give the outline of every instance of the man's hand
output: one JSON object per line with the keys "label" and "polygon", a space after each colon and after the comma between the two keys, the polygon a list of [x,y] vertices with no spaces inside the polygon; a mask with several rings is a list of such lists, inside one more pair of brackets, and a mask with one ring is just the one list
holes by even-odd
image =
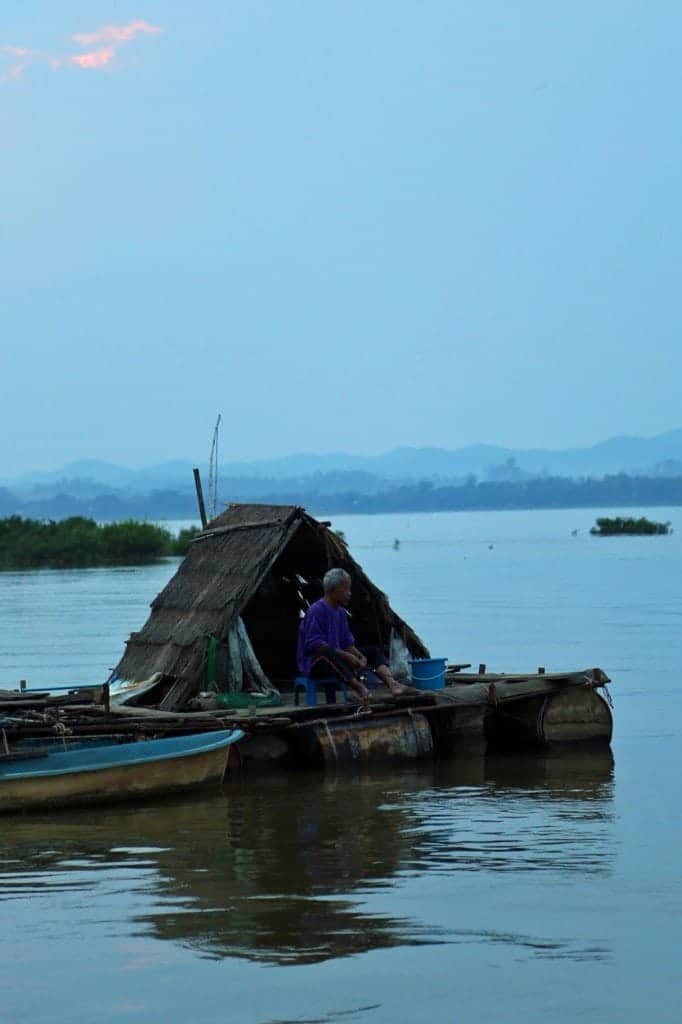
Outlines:
{"label": "man's hand", "polygon": [[355,648],[352,648],[341,652],[344,657],[353,669],[357,671],[364,671],[367,666],[367,659],[360,651]]}

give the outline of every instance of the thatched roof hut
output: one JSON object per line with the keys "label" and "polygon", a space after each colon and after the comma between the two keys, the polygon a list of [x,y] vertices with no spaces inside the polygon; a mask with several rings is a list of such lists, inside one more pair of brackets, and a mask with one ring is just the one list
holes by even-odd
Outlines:
{"label": "thatched roof hut", "polygon": [[328,568],[342,566],[352,577],[351,625],[358,642],[374,642],[388,649],[392,635],[400,637],[413,657],[429,656],[425,647],[413,630],[392,610],[386,596],[369,580],[342,540],[324,523],[317,521],[298,506],[232,505],[221,514],[194,541],[175,575],[152,603],[150,616],[142,629],[129,637],[124,655],[115,672],[116,679],[135,684],[162,677],[176,681],[174,699],[163,704],[169,706],[205,687],[207,679],[207,655],[214,640],[210,669],[219,688],[266,690],[271,686],[287,688],[296,675],[296,640],[299,620],[307,605],[322,595],[321,580]]}

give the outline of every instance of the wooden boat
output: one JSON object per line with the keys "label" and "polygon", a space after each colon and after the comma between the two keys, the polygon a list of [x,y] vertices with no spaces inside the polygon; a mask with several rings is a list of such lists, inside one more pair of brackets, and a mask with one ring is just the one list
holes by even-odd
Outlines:
{"label": "wooden boat", "polygon": [[136,799],[179,792],[204,784],[221,780],[226,768],[230,746],[245,735],[239,728],[117,744],[111,742],[61,744],[34,750],[17,750],[0,755],[0,813],[50,809],[67,805]]}

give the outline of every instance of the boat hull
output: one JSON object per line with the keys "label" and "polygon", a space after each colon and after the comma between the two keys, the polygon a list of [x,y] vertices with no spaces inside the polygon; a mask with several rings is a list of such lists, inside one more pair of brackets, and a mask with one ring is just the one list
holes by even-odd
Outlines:
{"label": "boat hull", "polygon": [[[220,737],[195,745],[194,749],[188,744],[181,750],[165,751],[159,744],[172,744],[173,740],[160,740],[121,745],[126,748],[136,748],[133,752],[137,756],[134,761],[105,764],[68,764],[75,757],[67,752],[38,759],[34,762],[19,762],[21,769],[8,773],[5,765],[0,770],[0,813],[49,809],[68,806],[143,799],[181,792],[221,780],[226,768],[230,745],[243,735],[239,730],[228,733],[208,734]],[[126,758],[127,753],[121,746],[108,748],[113,756]],[[98,754],[106,754],[107,747],[101,747]],[[139,748],[156,747],[147,752]]]}

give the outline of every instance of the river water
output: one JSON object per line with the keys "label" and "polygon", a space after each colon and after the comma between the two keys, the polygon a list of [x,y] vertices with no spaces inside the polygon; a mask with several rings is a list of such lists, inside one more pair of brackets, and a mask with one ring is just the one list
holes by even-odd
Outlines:
{"label": "river water", "polygon": [[[248,775],[229,781],[224,790],[178,801],[3,819],[0,823],[0,1022],[239,1022],[255,1024],[294,1022],[604,1022],[679,1021],[682,930],[682,829],[680,822],[682,611],[682,533],[665,538],[591,538],[587,532],[597,512],[584,510],[336,518],[358,559],[437,655],[502,671],[602,667],[613,679],[615,730],[612,752],[551,756],[510,756],[368,773]],[[176,568],[169,563],[145,569],[0,574],[0,686],[99,682],[119,659],[125,637],[144,622],[150,601]],[[680,510],[656,509],[648,514],[675,522]]]}

